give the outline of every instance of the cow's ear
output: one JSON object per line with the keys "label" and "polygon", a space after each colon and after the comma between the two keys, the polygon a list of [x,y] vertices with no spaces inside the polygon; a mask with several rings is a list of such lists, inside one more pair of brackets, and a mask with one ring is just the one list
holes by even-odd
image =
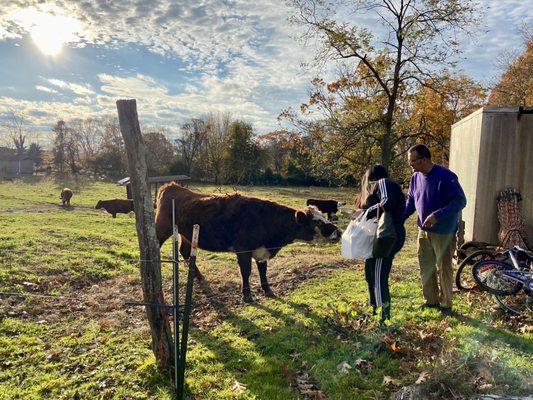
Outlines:
{"label": "cow's ear", "polygon": [[296,221],[299,225],[303,225],[306,223],[307,217],[306,213],[302,211],[298,210],[297,212],[296,210],[295,217]]}

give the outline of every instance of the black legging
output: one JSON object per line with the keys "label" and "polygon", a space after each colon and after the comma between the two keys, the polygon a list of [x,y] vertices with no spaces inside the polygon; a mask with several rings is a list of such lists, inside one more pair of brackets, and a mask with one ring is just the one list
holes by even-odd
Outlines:
{"label": "black legging", "polygon": [[400,251],[404,244],[405,240],[405,230],[403,226],[396,228],[398,238],[390,256],[383,258],[370,258],[365,261],[365,278],[367,282],[369,290],[370,304],[374,307],[380,307],[384,304],[390,305],[390,294],[388,280],[394,257],[396,253]]}

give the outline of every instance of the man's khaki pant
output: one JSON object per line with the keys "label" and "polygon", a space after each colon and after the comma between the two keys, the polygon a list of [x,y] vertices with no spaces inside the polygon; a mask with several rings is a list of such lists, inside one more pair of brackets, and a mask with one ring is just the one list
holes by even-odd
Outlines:
{"label": "man's khaki pant", "polygon": [[419,229],[418,240],[418,254],[424,298],[428,304],[439,304],[443,307],[452,307],[452,296],[453,274],[452,259],[455,248],[455,233],[445,234],[427,232]]}

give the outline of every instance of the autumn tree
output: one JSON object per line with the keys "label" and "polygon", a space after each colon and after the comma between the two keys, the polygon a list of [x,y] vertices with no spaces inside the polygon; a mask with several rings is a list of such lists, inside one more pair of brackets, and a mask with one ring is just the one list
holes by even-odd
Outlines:
{"label": "autumn tree", "polygon": [[8,134],[15,148],[18,155],[23,155],[26,149],[25,143],[27,134],[26,129],[26,121],[23,115],[19,112],[11,111],[6,126],[9,133]]}
{"label": "autumn tree", "polygon": [[182,125],[180,132],[180,137],[175,141],[181,158],[185,166],[185,173],[190,176],[193,169],[194,163],[198,160],[200,151],[206,140],[207,130],[206,120],[198,118],[192,118],[191,120]]}
{"label": "autumn tree", "polygon": [[174,161],[176,156],[176,148],[167,138],[162,132],[150,132],[142,135],[147,151],[147,165],[149,174],[154,175],[165,175],[169,174],[170,168]]}
{"label": "autumn tree", "polygon": [[[371,79],[366,79],[360,70],[366,68],[360,64],[355,71],[348,67],[341,69],[339,78],[334,81],[326,83],[323,79],[315,78],[312,82],[309,101],[301,105],[300,115],[292,110],[285,110],[281,116],[291,122],[294,127],[309,137],[313,145],[311,151],[316,176],[331,182],[337,177],[342,181],[351,174],[360,175],[371,162],[380,162],[380,150],[382,131],[381,127],[382,111],[387,103],[383,94]],[[397,132],[396,140],[392,145],[405,137]]]}
{"label": "autumn tree", "polygon": [[294,146],[298,144],[299,136],[296,132],[285,130],[278,130],[267,133],[259,138],[263,146],[268,152],[269,160],[273,169],[276,174],[280,175],[285,174],[288,163],[289,156],[291,155],[291,151]]}
{"label": "autumn tree", "polygon": [[77,144],[80,165],[87,171],[91,171],[94,177],[98,177],[99,167],[95,161],[99,153],[103,136],[103,132],[105,124],[104,120],[100,118],[89,118],[85,119],[79,119],[69,122],[72,130],[72,140]]}
{"label": "autumn tree", "polygon": [[66,164],[67,154],[66,155],[67,127],[65,121],[61,120],[55,124],[52,130],[55,136],[54,139],[52,152],[53,156],[53,163],[56,168],[60,173],[64,173],[64,168]]}
{"label": "autumn tree", "polygon": [[115,117],[107,117],[101,120],[103,127],[102,136],[98,153],[93,161],[94,167],[99,173],[111,178],[122,178],[127,176],[127,164],[125,148],[118,121]]}
{"label": "autumn tree", "polygon": [[257,142],[251,125],[242,121],[235,121],[230,125],[229,130],[228,146],[224,161],[224,167],[225,177],[227,182],[236,184],[251,183],[259,176],[265,163],[265,155]]}
{"label": "autumn tree", "polygon": [[[415,139],[428,145],[432,150],[432,158],[438,163],[447,165],[449,158],[449,149],[452,125],[482,106],[486,97],[486,91],[480,84],[476,83],[466,76],[462,75],[455,77],[445,75],[437,81],[433,81],[424,86],[413,96],[411,105],[408,109],[405,118],[407,129],[415,134]],[[414,142],[408,142],[404,144],[406,150]]]}
{"label": "autumn tree", "polygon": [[32,142],[29,146],[27,152],[27,156],[34,162],[36,166],[40,166],[43,162],[43,149],[38,143]]}
{"label": "autumn tree", "polygon": [[[455,35],[460,32],[466,32],[476,22],[475,3],[471,0],[358,0],[350,2],[348,8],[343,7],[344,1],[304,0],[290,0],[296,10],[293,20],[307,27],[305,39],[317,38],[322,47],[314,59],[318,60],[354,60],[357,72],[361,75],[360,79],[367,81],[367,86],[374,86],[378,89],[373,95],[383,99],[383,107],[379,116],[379,129],[373,132],[378,135],[381,163],[388,167],[398,154],[395,148],[398,132],[396,125],[399,111],[398,107],[403,98],[442,73],[442,69],[453,65],[455,56],[461,51]],[[345,18],[346,15],[368,16],[374,20],[376,28],[371,30]],[[355,124],[353,134],[357,136],[362,130],[375,129],[365,124],[361,127]]]}
{"label": "autumn tree", "polygon": [[214,183],[217,184],[221,183],[221,179],[223,174],[224,160],[229,141],[229,128],[231,124],[231,115],[228,113],[209,113],[205,119],[206,129],[206,135],[204,144],[206,165],[206,174],[212,178]]}
{"label": "autumn tree", "polygon": [[533,106],[533,32],[524,32],[524,51],[520,56],[513,51],[502,53],[499,57],[499,68],[503,73],[499,81],[493,88],[488,101],[488,105],[501,106]]}

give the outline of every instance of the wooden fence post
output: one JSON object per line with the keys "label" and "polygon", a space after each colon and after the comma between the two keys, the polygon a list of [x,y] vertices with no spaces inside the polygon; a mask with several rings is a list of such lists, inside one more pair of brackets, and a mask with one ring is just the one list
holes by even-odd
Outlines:
{"label": "wooden fence post", "polygon": [[[124,139],[128,161],[128,165],[136,219],[136,227],[139,243],[141,263],[140,269],[144,303],[165,305],[163,293],[159,244],[156,236],[154,210],[147,178],[146,149],[141,134],[136,106],[136,100],[120,100],[116,101],[121,132]],[[173,344],[171,331],[166,315],[166,307],[146,306],[147,317],[150,325],[152,340],[152,349],[155,355],[159,369],[171,373],[174,365],[172,348]]]}

